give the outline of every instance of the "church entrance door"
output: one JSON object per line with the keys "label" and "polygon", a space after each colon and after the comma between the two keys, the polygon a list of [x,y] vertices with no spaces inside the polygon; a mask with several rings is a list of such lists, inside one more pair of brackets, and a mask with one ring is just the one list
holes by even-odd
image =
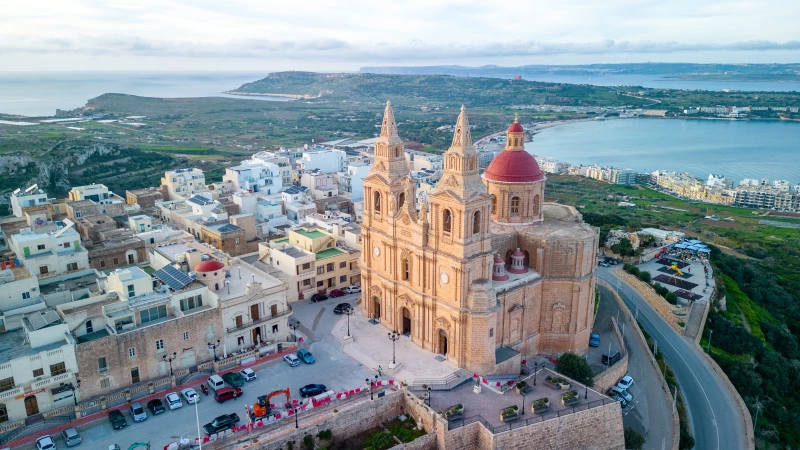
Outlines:
{"label": "church entrance door", "polygon": [[444,330],[440,330],[439,332],[438,347],[438,353],[445,355],[447,355],[448,347],[448,340],[446,332]]}
{"label": "church entrance door", "polygon": [[376,295],[374,298],[373,296],[373,300],[374,308],[373,306],[374,314],[373,312],[374,319],[379,320],[380,320],[381,316],[381,311],[380,300]]}
{"label": "church entrance door", "polygon": [[403,317],[402,320],[402,334],[409,336],[411,335],[411,322],[410,311],[405,306],[402,310]]}

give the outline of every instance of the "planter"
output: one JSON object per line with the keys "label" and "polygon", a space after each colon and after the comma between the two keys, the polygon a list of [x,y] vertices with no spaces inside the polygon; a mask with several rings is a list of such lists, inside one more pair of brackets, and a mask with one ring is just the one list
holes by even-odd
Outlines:
{"label": "planter", "polygon": [[516,390],[517,394],[521,395],[523,394],[527,394],[533,390],[527,383],[523,381],[516,384]]}
{"label": "planter", "polygon": [[508,422],[519,418],[519,411],[518,406],[515,405],[510,407],[506,408],[501,411],[500,419],[504,422]]}
{"label": "planter", "polygon": [[568,383],[560,383],[560,386],[561,390],[570,390],[571,385]]}
{"label": "planter", "polygon": [[563,400],[562,398],[562,402],[563,406],[567,407],[568,406],[573,406],[578,404],[579,403],[579,399],[578,398],[574,398],[569,400]]}
{"label": "planter", "polygon": [[579,399],[578,394],[576,390],[570,390],[568,393],[562,396],[562,402],[563,406],[570,406],[575,405],[579,403]]}
{"label": "planter", "polygon": [[534,407],[531,408],[533,413],[536,414],[543,414],[549,411],[549,405],[546,405],[538,408]]}
{"label": "planter", "polygon": [[545,384],[555,389],[565,390],[569,390],[570,386],[569,381],[562,377],[553,377],[549,376],[545,378]]}
{"label": "planter", "polygon": [[464,411],[463,405],[459,404],[460,405],[456,405],[449,407],[443,414],[446,420],[454,420],[463,417],[463,409]]}
{"label": "planter", "polygon": [[538,399],[531,404],[531,411],[537,414],[543,413],[549,411],[549,398],[545,397]]}

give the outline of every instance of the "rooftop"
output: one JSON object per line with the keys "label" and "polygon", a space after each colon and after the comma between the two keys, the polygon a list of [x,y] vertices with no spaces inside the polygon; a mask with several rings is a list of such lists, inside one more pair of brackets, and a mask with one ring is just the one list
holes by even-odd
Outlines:
{"label": "rooftop", "polygon": [[206,245],[201,243],[195,242],[190,243],[185,241],[178,241],[167,244],[161,245],[154,248],[154,250],[172,262],[176,262],[176,256],[184,253],[200,251],[201,252],[217,259],[224,259],[225,255],[221,252]]}
{"label": "rooftop", "polygon": [[337,248],[329,248],[331,249],[326,249],[321,251],[316,254],[316,260],[319,260],[328,258],[340,255],[345,253],[345,252]]}
{"label": "rooftop", "polygon": [[328,235],[320,231],[316,230],[309,230],[301,228],[297,228],[292,231],[305,237],[313,239],[320,238],[328,236]]}
{"label": "rooftop", "polygon": [[261,283],[262,289],[266,290],[283,284],[280,280],[254,267],[239,259],[232,259],[229,272],[226,276],[225,283],[216,293],[222,301],[237,298],[243,296],[247,293],[247,285],[253,282]]}
{"label": "rooftop", "polygon": [[19,358],[27,357],[35,355],[41,352],[46,352],[58,349],[67,343],[66,337],[62,340],[36,348],[32,348],[25,340],[25,333],[23,329],[11,331],[0,333],[0,361],[9,362]]}
{"label": "rooftop", "polygon": [[221,222],[223,223],[219,223],[208,225],[207,224],[207,228],[214,230],[220,233],[226,233],[239,231],[243,229],[235,225],[225,222]]}

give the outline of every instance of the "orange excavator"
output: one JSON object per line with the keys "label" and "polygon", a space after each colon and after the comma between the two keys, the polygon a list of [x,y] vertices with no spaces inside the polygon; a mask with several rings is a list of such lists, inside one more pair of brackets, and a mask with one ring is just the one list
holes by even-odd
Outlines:
{"label": "orange excavator", "polygon": [[257,417],[264,417],[271,413],[270,402],[271,398],[280,395],[286,395],[286,402],[287,406],[290,402],[290,388],[280,390],[274,391],[267,395],[258,397],[258,401],[253,405],[253,414]]}

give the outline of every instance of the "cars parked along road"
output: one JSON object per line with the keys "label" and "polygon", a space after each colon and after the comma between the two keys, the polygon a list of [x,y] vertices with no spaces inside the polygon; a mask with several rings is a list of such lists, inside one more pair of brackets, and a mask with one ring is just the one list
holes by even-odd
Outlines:
{"label": "cars parked along road", "polygon": [[179,395],[174,392],[170,392],[165,396],[165,400],[167,405],[170,410],[181,408],[183,405],[182,401]]}
{"label": "cars parked along road", "polygon": [[127,422],[125,418],[122,413],[118,410],[112,410],[108,412],[108,417],[113,429],[118,430],[127,427]]}
{"label": "cars parked along road", "polygon": [[193,404],[200,401],[199,394],[192,388],[186,388],[181,390],[181,394],[188,404]]}
{"label": "cars parked along road", "polygon": [[299,389],[300,394],[303,398],[316,396],[321,394],[327,391],[326,385],[320,384],[309,384],[304,386]]}
{"label": "cars parked along road", "polygon": [[223,375],[222,378],[227,384],[233,387],[240,387],[244,385],[245,379],[237,372],[228,372]]}
{"label": "cars parked along road", "polygon": [[306,364],[312,364],[316,361],[314,357],[309,351],[305,349],[300,349],[302,350],[297,351],[297,357]]}
{"label": "cars parked along road", "polygon": [[352,286],[348,286],[343,290],[348,294],[359,293],[361,292],[361,288],[360,286],[356,286],[350,285]]}
{"label": "cars parked along road", "polygon": [[61,433],[61,437],[67,447],[71,447],[81,444],[82,440],[76,428],[74,427],[70,427],[65,429]]}
{"label": "cars parked along road", "polygon": [[252,369],[248,368],[244,368],[239,371],[240,375],[248,382],[256,380],[257,377],[255,372]]}
{"label": "cars parked along road", "polygon": [[293,354],[288,354],[284,356],[284,360],[288,365],[292,367],[296,367],[299,366],[300,362],[299,358]]}
{"label": "cars parked along road", "polygon": [[56,450],[56,447],[50,435],[46,435],[37,439],[36,442],[37,450]]}
{"label": "cars parked along road", "polygon": [[594,347],[599,347],[600,343],[600,335],[598,334],[590,334],[589,346]]}
{"label": "cars parked along road", "polygon": [[235,413],[232,413],[219,416],[203,426],[204,431],[209,435],[225,431],[232,428],[235,424],[239,422],[240,420],[239,416]]}
{"label": "cars parked along road", "polygon": [[156,398],[148,401],[147,406],[148,408],[154,416],[166,411],[164,404],[160,399]]}
{"label": "cars parked along road", "polygon": [[147,415],[145,410],[141,403],[137,402],[133,402],[129,408],[129,412],[135,423],[136,422],[142,422],[147,419]]}
{"label": "cars parked along road", "polygon": [[312,294],[311,301],[314,302],[323,301],[328,299],[328,296],[324,294],[320,293],[318,293],[313,295]]}

